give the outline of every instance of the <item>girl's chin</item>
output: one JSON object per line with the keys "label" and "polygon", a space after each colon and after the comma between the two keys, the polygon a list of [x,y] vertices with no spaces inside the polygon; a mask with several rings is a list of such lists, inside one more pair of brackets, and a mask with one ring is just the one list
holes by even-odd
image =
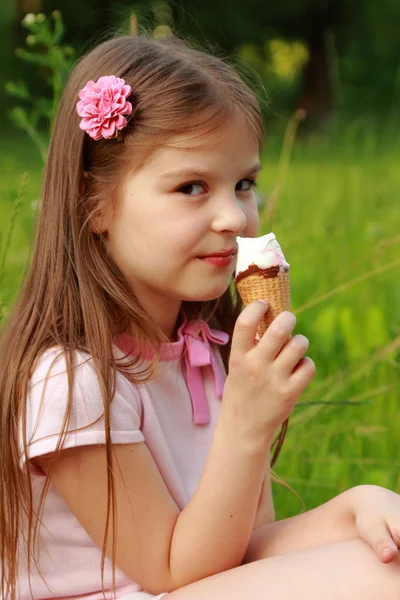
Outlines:
{"label": "girl's chin", "polygon": [[220,298],[226,291],[229,287],[229,283],[224,286],[214,287],[213,289],[206,292],[203,290],[201,293],[192,295],[184,299],[187,301],[198,302],[205,302],[214,300]]}

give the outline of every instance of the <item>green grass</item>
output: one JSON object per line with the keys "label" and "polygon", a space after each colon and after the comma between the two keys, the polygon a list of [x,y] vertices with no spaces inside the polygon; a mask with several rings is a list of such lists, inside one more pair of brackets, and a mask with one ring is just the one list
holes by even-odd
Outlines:
{"label": "green grass", "polygon": [[[316,361],[318,377],[302,397],[292,417],[287,438],[276,471],[302,496],[308,509],[353,485],[368,483],[383,485],[400,492],[399,421],[400,399],[399,351],[400,345],[400,263],[398,223],[400,173],[399,168],[400,150],[398,146],[379,143],[367,134],[355,144],[344,135],[333,142],[326,138],[296,145],[285,188],[278,202],[278,211],[272,223],[266,222],[264,232],[272,228],[284,246],[286,256],[291,265],[292,308],[298,318],[297,331],[305,334],[310,340],[309,355]],[[300,505],[286,489],[276,486],[277,516],[297,511]],[[262,188],[266,189],[273,180],[276,162],[267,158]]]}
{"label": "green grass", "polygon": [[[3,278],[0,282],[0,307],[5,302],[6,308],[10,306],[16,293],[27,262],[28,251],[32,238],[32,233],[35,205],[39,197],[43,164],[36,149],[28,139],[17,133],[4,140],[0,150],[0,279],[1,277],[1,263],[9,232],[10,223],[14,220],[15,225],[11,233],[11,238],[5,261],[5,269],[3,273]],[[22,191],[22,198],[20,203],[18,199]]]}
{"label": "green grass", "polygon": [[[308,510],[351,486],[364,483],[383,485],[400,493],[400,375],[399,371],[400,343],[400,272],[399,233],[400,145],[395,136],[384,139],[366,128],[354,125],[346,128],[339,134],[296,142],[289,171],[272,220],[263,219],[262,234],[272,229],[282,244],[288,260],[291,264],[292,308],[298,318],[297,332],[305,334],[311,341],[309,354],[317,364],[317,378],[300,400],[291,418],[288,435],[276,467],[277,472],[303,499]],[[33,205],[39,194],[41,164],[29,142],[17,138],[10,141],[7,151],[0,154],[0,233],[3,245],[22,173],[29,171],[29,181],[11,241],[1,293],[6,302],[12,302],[25,265],[31,236]],[[266,146],[259,189],[266,200],[276,182],[280,139],[272,139]],[[277,518],[281,518],[300,511],[301,504],[295,495],[280,485],[274,485]]]}

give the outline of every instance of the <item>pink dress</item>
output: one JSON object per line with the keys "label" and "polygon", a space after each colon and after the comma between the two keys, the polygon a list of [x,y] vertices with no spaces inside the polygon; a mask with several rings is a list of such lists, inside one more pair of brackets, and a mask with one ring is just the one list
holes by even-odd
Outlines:
{"label": "pink dress", "polygon": [[[212,329],[203,321],[189,321],[182,324],[178,331],[178,341],[162,346],[162,359],[152,380],[144,384],[132,385],[121,373],[117,373],[116,391],[111,406],[111,440],[117,444],[146,443],[176,504],[182,510],[190,499],[198,484],[208,455],[220,409],[225,373],[218,346],[227,343],[229,336],[224,332]],[[50,485],[43,515],[39,564],[45,583],[33,566],[30,583],[34,599],[60,598],[69,599],[103,600],[100,565],[101,549],[95,544],[57,493],[54,487]],[[43,353],[31,378],[28,394],[27,438],[29,442],[28,460],[53,451],[56,446],[66,406],[68,385],[64,358],[58,346]],[[76,352],[76,366],[71,419],[63,448],[94,444],[105,444],[102,399],[92,359],[87,353]],[[163,597],[150,595],[137,583],[131,580],[120,570],[116,569],[117,599],[126,597],[130,600],[145,600]],[[21,556],[18,599],[25,600],[31,599],[25,556]],[[114,348],[116,357],[120,358],[134,350],[132,341],[125,333],[116,340]],[[44,481],[44,473],[29,462],[32,475],[35,500],[39,498]],[[111,590],[112,580],[111,561],[106,560],[105,587]],[[44,381],[50,369],[51,377]]]}

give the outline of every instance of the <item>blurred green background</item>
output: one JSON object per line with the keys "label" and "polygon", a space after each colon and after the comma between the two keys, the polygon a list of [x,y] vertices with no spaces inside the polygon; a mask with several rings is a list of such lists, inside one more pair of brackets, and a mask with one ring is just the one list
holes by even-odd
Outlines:
{"label": "blurred green background", "polygon": [[277,473],[300,497],[281,485],[273,486],[278,519],[300,511],[303,499],[307,510],[355,484],[376,483],[400,492],[400,284],[399,220],[400,153],[400,3],[396,0],[288,0],[273,3],[262,0],[214,0],[137,2],[104,0],[2,0],[0,7],[0,108],[3,115],[0,154],[0,321],[7,319],[29,259],[43,166],[53,114],[65,80],[74,61],[97,42],[117,32],[138,34],[144,28],[157,37],[174,31],[198,45],[230,59],[243,72],[264,103],[266,139],[259,189],[263,233],[274,230],[291,265],[292,307],[298,318],[297,330],[311,339],[310,354],[317,364],[317,378],[301,398],[291,418],[288,435],[276,467]]}

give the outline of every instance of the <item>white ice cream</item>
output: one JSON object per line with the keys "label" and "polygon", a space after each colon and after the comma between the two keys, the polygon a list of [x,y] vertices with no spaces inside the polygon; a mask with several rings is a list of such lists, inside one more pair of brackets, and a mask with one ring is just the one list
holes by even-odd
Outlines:
{"label": "white ice cream", "polygon": [[263,236],[255,238],[237,237],[238,250],[236,270],[235,276],[242,272],[247,270],[252,263],[262,269],[266,269],[270,267],[280,265],[288,268],[291,266],[286,261],[281,248],[274,234],[272,232]]}

